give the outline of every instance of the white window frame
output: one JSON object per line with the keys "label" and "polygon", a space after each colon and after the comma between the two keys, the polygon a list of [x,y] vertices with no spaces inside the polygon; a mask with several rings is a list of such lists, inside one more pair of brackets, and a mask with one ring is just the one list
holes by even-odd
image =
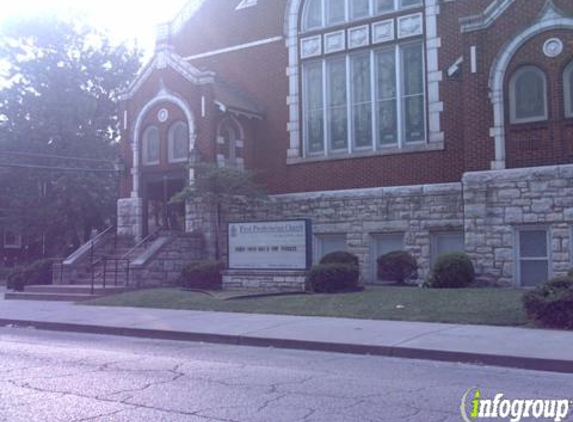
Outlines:
{"label": "white window frame", "polygon": [[573,76],[573,60],[565,69],[563,75],[564,98],[565,104],[565,117],[569,118],[573,117],[573,95],[571,92],[572,87],[571,86],[571,80]]}
{"label": "white window frame", "polygon": [[[161,158],[161,141],[159,127],[152,125],[147,127],[143,133],[142,140],[142,164],[147,166],[152,165],[156,165],[160,164]],[[152,130],[156,130],[157,134],[159,154],[157,161],[149,161],[149,138],[148,133]]]}
{"label": "white window frame", "polygon": [[[318,264],[319,262],[325,254],[323,254],[324,249],[323,244],[324,239],[329,238],[342,238],[346,245],[347,240],[347,235],[344,233],[326,233],[322,234],[318,234],[314,235],[315,242],[314,255],[313,253],[315,264]],[[344,251],[347,251],[347,246],[344,247]]]}
{"label": "white window frame", "polygon": [[[19,234],[15,233],[10,230],[5,229],[3,235],[3,240],[4,248],[9,249],[21,249],[23,245],[23,238],[21,234]],[[8,242],[7,238],[9,233],[13,235],[15,240],[15,242],[11,243]]]}
{"label": "white window frame", "polygon": [[[547,275],[547,280],[551,279],[553,274],[552,267],[552,253],[551,232],[548,226],[540,225],[542,226],[526,226],[516,227],[514,236],[515,242],[514,255],[515,253],[515,273],[516,281],[519,281],[519,286],[523,286],[521,281],[521,265],[522,261],[547,261],[548,274]],[[546,231],[546,257],[531,257],[521,258],[521,247],[520,236],[523,231]],[[525,287],[535,287],[533,286],[524,286]]]}
{"label": "white window frame", "polygon": [[459,229],[455,230],[443,230],[435,231],[430,233],[430,262],[432,267],[436,260],[441,254],[438,250],[438,238],[442,236],[446,236],[461,235],[463,248],[460,252],[465,252],[465,234],[463,229]]}
{"label": "white window frame", "polygon": [[[512,75],[509,82],[510,106],[510,123],[515,124],[530,123],[546,121],[548,120],[548,86],[546,73],[538,67],[533,65],[526,65],[528,66],[523,66],[516,70]],[[543,85],[544,114],[542,115],[532,117],[522,118],[517,117],[517,107],[516,84],[517,79],[523,72],[534,70],[538,75],[542,77]]]}
{"label": "white window frame", "polygon": [[[427,80],[426,69],[425,44],[421,39],[376,47],[370,49],[370,72],[371,82],[372,142],[370,146],[355,147],[353,130],[352,109],[353,105],[351,77],[351,56],[364,54],[364,52],[347,52],[321,59],[302,62],[302,69],[303,91],[302,95],[303,113],[303,139],[304,157],[352,155],[354,153],[374,152],[389,149],[406,149],[410,147],[417,147],[428,144],[427,93]],[[396,142],[382,145],[379,141],[378,120],[378,69],[376,65],[376,53],[383,51],[393,51],[395,55],[396,113],[396,121],[397,137]],[[330,146],[331,142],[329,130],[329,101],[327,63],[336,60],[340,60],[344,55],[346,62],[347,138],[347,148],[333,150]],[[323,151],[310,151],[308,141],[308,113],[309,113],[306,88],[306,63],[322,63],[323,137]],[[403,80],[402,76],[403,68],[402,52],[404,48],[413,45],[418,45],[422,50],[422,93],[408,96],[404,94]],[[424,140],[406,142],[405,104],[407,97],[423,95],[423,108],[422,112],[424,128]]]}
{"label": "white window frame", "polygon": [[188,162],[189,156],[188,137],[184,138],[186,146],[187,153],[185,157],[178,158],[174,157],[175,145],[175,132],[178,126],[182,126],[185,128],[185,132],[189,133],[188,132],[189,129],[186,123],[182,121],[178,121],[174,123],[169,127],[168,136],[168,159],[169,163],[175,163]]}
{"label": "white window frame", "polygon": [[423,0],[418,0],[417,4],[407,6],[403,6],[403,0],[394,0],[392,9],[382,11],[378,11],[376,6],[377,0],[369,0],[369,15],[353,18],[351,16],[351,5],[352,0],[344,0],[345,6],[344,21],[332,23],[327,23],[326,8],[326,4],[327,0],[321,0],[321,14],[320,19],[321,23],[319,26],[307,27],[308,18],[308,14],[310,1],[307,0],[303,8],[302,15],[302,26],[303,32],[318,30],[329,27],[367,19],[377,16],[386,15],[411,9],[419,8],[423,6]]}

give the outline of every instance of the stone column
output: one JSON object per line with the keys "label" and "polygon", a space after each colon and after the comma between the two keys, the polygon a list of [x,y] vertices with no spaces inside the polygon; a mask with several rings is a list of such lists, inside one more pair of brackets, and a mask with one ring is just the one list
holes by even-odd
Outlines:
{"label": "stone column", "polygon": [[130,236],[138,240],[142,239],[143,221],[143,202],[142,198],[135,198],[132,197],[128,198],[122,198],[117,201],[117,233],[121,236]]}

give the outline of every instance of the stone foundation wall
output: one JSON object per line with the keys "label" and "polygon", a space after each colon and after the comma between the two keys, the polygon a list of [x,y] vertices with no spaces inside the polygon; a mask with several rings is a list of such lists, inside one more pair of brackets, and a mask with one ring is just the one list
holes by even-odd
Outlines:
{"label": "stone foundation wall", "polygon": [[150,245],[142,255],[134,260],[132,264],[130,279],[138,282],[140,287],[171,285],[177,282],[181,274],[183,267],[191,261],[205,259],[205,251],[203,237],[191,234],[174,234],[167,238],[160,238]]}
{"label": "stone foundation wall", "polygon": [[[313,252],[317,255],[317,239],[322,235],[345,235],[346,250],[359,256],[363,282],[368,283],[374,282],[376,253],[373,247],[376,235],[397,234],[403,236],[404,249],[415,255],[420,267],[419,276],[422,281],[429,275],[433,252],[432,240],[437,232],[463,232],[465,248],[475,265],[477,274],[487,276],[499,281],[520,284],[516,271],[518,263],[516,234],[521,228],[536,227],[547,229],[549,234],[550,276],[564,275],[572,265],[571,253],[573,218],[573,165],[466,173],[461,182],[456,183],[275,195],[267,202],[232,208],[224,211],[223,228],[227,222],[305,218],[311,219],[313,224]],[[214,217],[209,207],[197,204],[188,206],[187,227],[195,232],[204,234],[207,243],[206,254],[212,257],[214,248]],[[238,275],[230,283],[237,284],[240,276],[250,288],[259,283]],[[263,284],[275,283],[269,277]]]}
{"label": "stone foundation wall", "polygon": [[[228,221],[265,220],[309,218],[313,221],[313,237],[331,234],[344,234],[346,238],[346,250],[359,257],[363,281],[373,282],[373,270],[376,257],[371,244],[373,235],[400,233],[404,235],[404,248],[412,253],[418,260],[420,267],[420,276],[424,277],[428,274],[430,266],[431,232],[440,231],[463,230],[463,208],[461,183],[380,188],[356,190],[279,195],[272,197],[270,202],[247,208],[236,209],[226,214]],[[318,253],[314,244],[314,256]]]}
{"label": "stone foundation wall", "polygon": [[306,271],[275,271],[277,272],[261,271],[229,270],[223,274],[223,289],[228,290],[242,290],[292,292],[302,292],[306,291]]}
{"label": "stone foundation wall", "polygon": [[571,266],[571,228],[573,224],[573,165],[566,165],[510,170],[468,173],[464,175],[463,182],[464,188],[465,240],[466,252],[470,255],[478,273],[491,274],[502,281],[516,283],[517,239],[516,233],[520,228],[533,227],[548,228],[550,239],[550,271],[553,276],[564,275]]}

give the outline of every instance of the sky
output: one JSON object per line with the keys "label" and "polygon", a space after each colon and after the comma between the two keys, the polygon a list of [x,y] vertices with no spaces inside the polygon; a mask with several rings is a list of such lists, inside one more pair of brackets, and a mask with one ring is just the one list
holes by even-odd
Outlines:
{"label": "sky", "polygon": [[2,19],[21,16],[30,14],[35,15],[43,11],[54,12],[64,15],[74,15],[78,12],[86,17],[89,22],[97,26],[109,29],[111,37],[118,42],[129,41],[136,37],[139,46],[146,50],[147,56],[153,52],[156,25],[171,20],[189,0],[7,0],[3,0],[0,9]]}

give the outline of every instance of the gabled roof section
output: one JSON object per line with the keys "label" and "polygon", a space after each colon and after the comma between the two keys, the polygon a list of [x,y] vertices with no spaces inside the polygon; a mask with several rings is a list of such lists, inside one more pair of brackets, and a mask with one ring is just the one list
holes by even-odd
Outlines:
{"label": "gabled roof section", "polygon": [[125,100],[133,97],[151,75],[154,71],[164,69],[169,67],[182,76],[194,85],[203,85],[213,83],[215,74],[209,71],[201,71],[186,61],[180,56],[174,52],[172,47],[167,45],[162,45],[158,47],[154,56],[151,60],[142,70],[124,93],[120,96],[120,100]]}
{"label": "gabled roof section", "polygon": [[264,115],[264,109],[258,103],[254,101],[244,92],[240,91],[220,80],[217,80],[214,85],[214,95],[215,103],[222,112],[229,112],[240,115],[244,115],[250,118],[262,119]]}
{"label": "gabled roof section", "polygon": [[516,0],[494,0],[481,14],[467,17],[460,19],[461,29],[462,32],[470,32],[485,29],[492,25]]}

